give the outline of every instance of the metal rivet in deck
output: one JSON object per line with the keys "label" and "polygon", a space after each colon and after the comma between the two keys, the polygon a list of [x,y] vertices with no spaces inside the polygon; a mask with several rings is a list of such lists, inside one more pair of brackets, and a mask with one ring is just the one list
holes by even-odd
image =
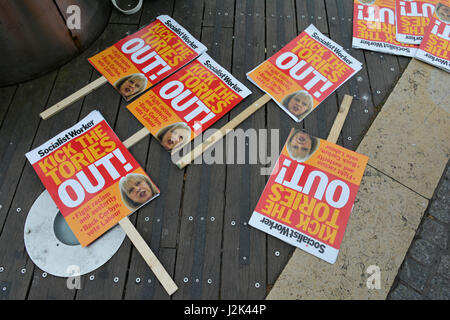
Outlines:
{"label": "metal rivet in deck", "polygon": [[150,284],[151,283],[151,279],[149,279],[146,281]]}
{"label": "metal rivet in deck", "polygon": [[204,217],[200,217],[200,220],[203,221],[204,219]]}
{"label": "metal rivet in deck", "polygon": [[215,217],[211,217],[210,219],[213,223],[215,221]]}
{"label": "metal rivet in deck", "polygon": [[22,274],[25,274],[26,273],[26,269],[24,268],[22,268],[21,271]]}
{"label": "metal rivet in deck", "polygon": [[231,220],[231,225],[234,226],[236,224],[234,220],[232,222]]}
{"label": "metal rivet in deck", "polygon": [[199,279],[198,278],[194,280],[196,281],[194,282],[199,283]]}
{"label": "metal rivet in deck", "polygon": [[158,217],[157,222],[160,222],[162,220],[159,218]]}
{"label": "metal rivet in deck", "polygon": [[183,280],[184,283],[187,283],[189,281],[187,277],[186,276]]}
{"label": "metal rivet in deck", "polygon": [[257,283],[255,283],[255,287],[258,288],[260,287],[260,285],[257,281]]}
{"label": "metal rivet in deck", "polygon": [[0,273],[4,271],[5,270],[4,267],[0,267]]}
{"label": "metal rivet in deck", "polygon": [[280,252],[279,251],[275,251],[275,256],[278,256],[276,257],[280,256]]}
{"label": "metal rivet in deck", "polygon": [[367,108],[366,110],[365,108],[364,113],[368,113],[369,112]]}
{"label": "metal rivet in deck", "polygon": [[396,69],[392,67],[391,66],[390,71],[394,72],[395,70]]}
{"label": "metal rivet in deck", "polygon": [[193,220],[193,217],[191,216],[189,216],[188,220],[191,221]]}
{"label": "metal rivet in deck", "polygon": [[135,279],[135,281],[138,285],[141,281],[141,280],[139,277]]}
{"label": "metal rivet in deck", "polygon": [[17,208],[16,210],[18,213],[21,212],[21,208]]}
{"label": "metal rivet in deck", "polygon": [[320,16],[318,16],[317,19],[320,20],[323,18]]}
{"label": "metal rivet in deck", "polygon": [[248,259],[246,258],[248,257],[244,256],[241,258],[245,261]]}
{"label": "metal rivet in deck", "polygon": [[90,281],[93,281],[95,278],[94,274],[93,276],[92,274],[89,278]]}
{"label": "metal rivet in deck", "polygon": [[2,291],[6,291],[7,289],[7,287],[3,287],[2,290]]}
{"label": "metal rivet in deck", "polygon": [[42,275],[43,278],[45,278],[49,275],[45,272],[43,272]]}
{"label": "metal rivet in deck", "polygon": [[145,217],[144,220],[147,222],[150,220],[149,217]]}
{"label": "metal rivet in deck", "polygon": [[116,283],[119,282],[119,277],[116,277],[112,280]]}
{"label": "metal rivet in deck", "polygon": [[352,139],[352,137],[348,137],[347,140],[351,141]]}
{"label": "metal rivet in deck", "polygon": [[207,279],[207,283],[210,284],[212,283],[212,279]]}
{"label": "metal rivet in deck", "polygon": [[376,93],[379,94],[382,92],[379,90],[377,90]]}

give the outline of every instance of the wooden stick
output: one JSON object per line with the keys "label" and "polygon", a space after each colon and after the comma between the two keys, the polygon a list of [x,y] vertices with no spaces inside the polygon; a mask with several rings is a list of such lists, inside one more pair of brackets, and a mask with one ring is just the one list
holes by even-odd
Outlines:
{"label": "wooden stick", "polygon": [[331,142],[336,143],[350,108],[353,98],[353,97],[349,95],[345,95],[340,107],[339,111],[336,117],[327,139],[327,141]]}
{"label": "wooden stick", "polygon": [[268,94],[265,94],[239,114],[230,121],[225,125],[209,137],[200,145],[195,148],[189,153],[181,158],[176,164],[180,169],[184,168],[187,165],[209,148],[214,145],[214,143],[221,139],[233,129],[245,120],[251,115],[258,110],[269,101],[272,99]]}
{"label": "wooden stick", "polygon": [[128,217],[126,217],[119,221],[119,224],[125,232],[131,241],[155,275],[168,294],[171,295],[179,288],[177,286],[150,248],[131,222]]}
{"label": "wooden stick", "polygon": [[126,140],[123,143],[126,148],[129,148],[141,140],[151,132],[146,128],[144,127],[130,137]]}
{"label": "wooden stick", "polygon": [[102,76],[69,96],[47,109],[40,113],[41,119],[45,120],[49,118],[64,109],[71,104],[75,102],[80,99],[107,82],[106,78]]}

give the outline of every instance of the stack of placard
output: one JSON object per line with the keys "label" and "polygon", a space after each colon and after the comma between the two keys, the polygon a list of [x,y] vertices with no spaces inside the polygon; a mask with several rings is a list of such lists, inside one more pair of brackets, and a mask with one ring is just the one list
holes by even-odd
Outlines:
{"label": "stack of placard", "polygon": [[353,38],[352,47],[357,48],[417,58],[449,72],[450,70],[449,41],[450,35],[450,0],[354,0]]}

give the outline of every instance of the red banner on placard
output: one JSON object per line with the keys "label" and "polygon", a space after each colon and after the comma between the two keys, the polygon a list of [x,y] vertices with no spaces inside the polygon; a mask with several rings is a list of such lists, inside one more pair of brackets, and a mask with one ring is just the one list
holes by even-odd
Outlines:
{"label": "red banner on placard", "polygon": [[353,27],[353,32],[352,47],[386,53],[413,57],[418,47],[417,45],[408,44],[399,42],[396,38],[395,0],[354,0]]}
{"label": "red banner on placard", "polygon": [[450,73],[450,1],[442,1],[437,4],[435,12],[430,23],[425,31],[425,35],[417,52],[415,58],[419,59],[442,69]]}
{"label": "red banner on placard", "polygon": [[439,0],[412,0],[407,1],[403,0],[396,0],[396,39],[400,42],[419,45],[420,44],[425,33],[425,30],[429,23],[434,12],[435,7]]}
{"label": "red banner on placard", "polygon": [[127,107],[136,117],[168,151],[173,151],[183,146],[209,127],[251,93],[247,88],[217,63],[208,54],[203,54],[199,58],[147,92]]}
{"label": "red banner on placard", "polygon": [[361,69],[361,63],[348,54],[343,48],[319,32],[314,26],[310,25],[307,29],[290,42],[278,52],[246,75],[248,79],[272,97],[282,109],[296,121],[301,121],[321,103],[328,96],[352,76]]}
{"label": "red banner on placard", "polygon": [[153,22],[94,56],[89,58],[89,62],[119,91],[126,100],[130,100],[178,70],[207,50],[206,47],[191,35],[171,17],[163,15],[159,17]]}
{"label": "red banner on placard", "polygon": [[122,219],[160,194],[159,190],[118,138],[98,111],[93,111],[80,122],[26,154],[28,159],[70,227],[82,246],[87,246],[116,224]]}
{"label": "red banner on placard", "polygon": [[298,129],[292,129],[287,141],[252,215],[249,224],[330,263],[335,263],[347,224],[368,159],[367,157],[322,139],[315,138]]}

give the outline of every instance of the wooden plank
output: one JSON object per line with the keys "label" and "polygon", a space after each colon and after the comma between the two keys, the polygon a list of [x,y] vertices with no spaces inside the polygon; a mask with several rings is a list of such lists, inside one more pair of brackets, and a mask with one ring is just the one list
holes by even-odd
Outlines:
{"label": "wooden plank", "polygon": [[197,39],[200,39],[203,14],[204,0],[176,0],[175,3],[173,15],[172,17],[178,22],[192,35]]}
{"label": "wooden plank", "polygon": [[5,116],[10,106],[13,99],[15,93],[18,87],[18,85],[14,85],[6,87],[0,88],[0,128],[2,124]]}
{"label": "wooden plank", "polygon": [[[38,133],[36,140],[36,146],[42,143],[68,127],[76,123],[80,117],[84,117],[86,114],[94,109],[100,110],[110,125],[114,128],[115,117],[120,99],[120,95],[112,88],[106,86],[86,97],[85,100],[80,100],[69,108],[46,121],[42,121]],[[61,69],[49,103],[56,101],[73,89],[67,79],[77,79],[77,81],[87,82],[99,75],[92,72],[93,69],[87,61],[87,58],[93,55],[95,51],[101,50],[106,46],[113,43],[125,33],[133,30],[134,26],[119,25],[110,25],[98,40],[83,54]],[[43,280],[39,277],[32,280],[40,279],[39,283],[33,282],[29,293],[29,299],[43,299],[55,297],[66,299],[73,299],[75,296],[75,291],[67,289],[64,281],[57,277],[49,276]],[[82,284],[82,289],[77,292],[76,296],[81,299],[89,294],[92,281]],[[113,288],[104,291],[101,295],[114,298],[114,286]],[[95,283],[101,288],[101,277],[96,277]],[[39,180],[35,172],[31,172],[33,179]]]}
{"label": "wooden plank", "polygon": [[306,29],[310,24],[314,24],[322,33],[328,34],[329,32],[327,20],[327,16],[325,2],[324,0],[296,0],[296,8],[297,22],[299,33]]}
{"label": "wooden plank", "polygon": [[353,12],[353,0],[344,0],[340,1],[326,0],[326,5],[330,36],[331,39],[339,44],[347,50],[347,52],[363,64],[362,70],[351,78],[337,90],[337,97],[340,102],[346,93],[353,96],[353,105],[348,115],[348,119],[345,123],[338,144],[342,145],[347,148],[354,150],[363,136],[376,112],[372,98],[367,66],[365,62],[364,54],[363,50],[351,48],[352,38]]}
{"label": "wooden plank", "polygon": [[[0,275],[0,282],[5,284],[6,290],[1,294],[0,299],[24,299],[33,273],[33,266],[25,251],[23,237],[23,228],[27,213],[36,197],[44,190],[37,180],[32,181],[28,180],[26,184],[17,185],[19,181],[23,181],[32,168],[27,164],[24,155],[30,148],[39,124],[38,115],[47,101],[56,76],[56,71],[41,78],[19,85],[16,94],[6,115],[4,123],[0,130],[2,138],[0,142],[1,157],[0,168],[0,258],[0,267],[4,268]],[[23,268],[26,273],[21,273]]]}
{"label": "wooden plank", "polygon": [[380,108],[389,95],[393,87],[393,85],[398,78],[401,72],[397,57],[392,55],[382,53],[365,51],[365,56],[368,73],[371,86],[374,105],[379,108]]}
{"label": "wooden plank", "polygon": [[168,15],[172,17],[174,4],[174,0],[154,0],[152,1],[144,1],[143,6],[142,13],[140,21],[140,26],[144,26],[152,22],[160,15]]}
{"label": "wooden plank", "polygon": [[137,250],[158,279],[160,283],[164,288],[169,295],[171,295],[178,290],[177,286],[153,252],[134,226],[127,217],[120,220],[119,224],[124,231],[127,235],[129,239],[133,244],[135,249]]}
{"label": "wooden plank", "polygon": [[[290,41],[297,36],[297,32],[295,12],[295,0],[289,1],[266,1],[266,16],[267,26],[272,26],[267,29],[266,35],[267,59],[277,52]],[[269,288],[275,281],[287,261],[293,250],[291,246],[280,240],[274,237],[267,237],[267,283]],[[272,101],[267,104],[267,129],[277,130],[279,135],[278,144],[277,157],[292,127],[303,127],[303,122],[297,124],[274,102]],[[271,150],[271,140],[269,140],[268,150]],[[271,135],[276,133],[271,131]]]}
{"label": "wooden plank", "polygon": [[233,28],[235,0],[205,0],[205,9],[204,13],[203,26],[213,27],[215,26],[219,28],[218,31],[223,27]]}
{"label": "wooden plank", "polygon": [[[266,284],[266,235],[250,227],[247,223],[265,184],[265,177],[260,174],[260,165],[227,165],[226,184],[226,196],[224,217],[221,286],[220,299],[261,299],[265,296]],[[235,38],[233,52],[233,62],[232,73],[255,93],[234,109],[231,113],[231,119],[260,96],[258,89],[245,79],[245,73],[265,60],[265,40],[264,1],[247,0],[238,2],[236,6],[235,26],[234,31]],[[251,128],[260,129],[265,127],[265,109],[261,109],[238,127],[244,130]]]}
{"label": "wooden plank", "polygon": [[[179,219],[179,213],[181,204],[184,181],[184,170],[179,170],[171,161],[170,155],[154,138],[149,135],[146,142],[139,142],[132,149],[139,148],[143,144],[148,145],[151,141],[146,162],[146,170],[152,178],[161,191],[161,195],[151,203],[140,210],[137,216],[137,222],[136,227],[155,253],[158,256],[167,250],[162,248],[176,248],[178,239]],[[153,275],[149,276],[151,283],[143,285],[136,285],[134,276],[128,277],[126,299],[136,299],[140,297],[145,297],[145,299],[168,299],[167,293],[162,294],[161,288],[155,279]],[[200,28],[196,28],[196,23],[201,25],[201,18],[193,22],[191,17],[186,20],[179,20],[175,16],[180,15],[177,10],[187,10],[181,7],[174,8],[174,13],[170,14],[185,27],[198,39],[200,39]],[[133,248],[129,270],[129,274],[147,274],[145,263],[139,256],[137,252]],[[167,270],[175,270],[175,257],[162,261]],[[167,13],[164,2],[160,2],[159,5],[153,8],[155,16],[163,13]],[[149,21],[154,20],[150,16],[146,16],[144,20]],[[131,126],[133,131],[131,131],[129,136],[136,131],[136,126]],[[175,277],[176,284],[181,288],[182,283],[178,282]],[[128,287],[134,288],[128,294]],[[130,116],[134,118],[128,110],[125,110]],[[137,128],[143,128],[140,124]],[[170,7],[173,2],[169,2]]]}
{"label": "wooden plank", "polygon": [[[156,279],[154,275],[146,265],[142,264],[142,267],[137,267],[132,263],[138,260],[137,259],[133,259],[131,264],[126,287],[124,299],[129,300],[169,300],[170,297],[161,285]],[[175,263],[176,255],[176,249],[172,248],[160,248],[158,255],[163,265],[173,267],[168,272],[173,276],[174,272],[173,268]]]}
{"label": "wooden plank", "polygon": [[[191,164],[186,171],[186,180],[181,211],[178,249],[177,250],[176,280],[180,285],[180,290],[174,295],[174,299],[218,299],[220,288],[220,277],[221,257],[218,253],[222,249],[223,213],[225,202],[225,166],[221,164],[204,164]],[[231,55],[229,54],[232,43],[233,30],[231,28],[203,27],[201,41],[206,45],[212,42],[218,43],[210,52],[211,56],[215,60],[227,70],[231,70]],[[224,117],[213,125],[214,129],[227,124],[228,117]]]}

